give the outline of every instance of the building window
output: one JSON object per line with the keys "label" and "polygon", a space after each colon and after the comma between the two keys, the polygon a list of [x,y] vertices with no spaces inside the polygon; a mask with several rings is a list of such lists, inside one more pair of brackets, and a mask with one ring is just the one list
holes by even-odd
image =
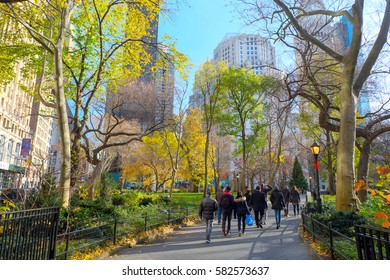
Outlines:
{"label": "building window", "polygon": [[2,134],[0,137],[0,161],[4,160],[3,159],[5,142],[5,138]]}
{"label": "building window", "polygon": [[13,140],[9,140],[6,153],[6,162],[10,163],[12,154],[13,146]]}
{"label": "building window", "polygon": [[20,154],[21,144],[19,143],[17,143],[15,147],[15,151],[14,164],[17,165],[18,165],[18,159]]}

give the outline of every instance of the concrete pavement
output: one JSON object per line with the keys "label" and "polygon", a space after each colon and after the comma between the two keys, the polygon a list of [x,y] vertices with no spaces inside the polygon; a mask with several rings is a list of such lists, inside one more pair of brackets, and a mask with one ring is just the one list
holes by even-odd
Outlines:
{"label": "concrete pavement", "polygon": [[[199,223],[194,226],[181,229],[171,234],[167,239],[161,240],[157,240],[149,244],[139,245],[133,248],[124,248],[112,256],[105,258],[115,260],[308,260],[319,259],[314,255],[309,247],[303,243],[298,235],[298,227],[301,222],[300,216],[284,218],[283,216],[280,229],[276,229],[274,215],[274,211],[270,209],[267,225],[263,225],[263,229],[253,226],[247,227],[245,234],[239,237],[237,227],[237,220],[232,219],[232,232],[230,236],[224,237],[221,230],[221,225],[214,223],[211,242],[210,244],[205,244],[205,227],[204,222]],[[290,207],[290,216],[292,211]]]}

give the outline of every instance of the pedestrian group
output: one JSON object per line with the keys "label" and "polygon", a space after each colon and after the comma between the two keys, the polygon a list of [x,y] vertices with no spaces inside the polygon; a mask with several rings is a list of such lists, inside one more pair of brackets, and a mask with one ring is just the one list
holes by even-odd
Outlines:
{"label": "pedestrian group", "polygon": [[231,221],[233,216],[237,220],[238,234],[241,237],[245,232],[247,224],[252,218],[252,211],[254,215],[254,223],[257,228],[263,228],[267,221],[268,201],[268,192],[272,191],[269,199],[271,203],[271,208],[275,213],[276,229],[280,229],[282,209],[284,212],[284,217],[288,217],[288,208],[290,201],[293,206],[294,216],[299,215],[299,209],[300,197],[299,192],[296,186],[292,187],[291,191],[286,187],[281,190],[277,187],[272,188],[272,186],[261,184],[251,193],[250,189],[247,187],[245,193],[238,191],[236,197],[232,195],[230,186],[222,187],[217,191],[215,200],[211,195],[211,191],[207,191],[207,195],[203,198],[199,207],[199,217],[205,220],[206,226],[206,243],[210,243],[214,219],[216,215],[218,224],[222,224],[222,232],[225,237],[231,235]]}

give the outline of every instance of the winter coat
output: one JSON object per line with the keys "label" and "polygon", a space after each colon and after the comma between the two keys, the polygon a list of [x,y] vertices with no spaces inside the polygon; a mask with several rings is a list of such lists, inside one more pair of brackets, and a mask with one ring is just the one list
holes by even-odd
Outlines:
{"label": "winter coat", "polygon": [[290,196],[291,194],[290,190],[287,188],[283,189],[282,191],[285,203],[289,203],[291,200]]}
{"label": "winter coat", "polygon": [[245,198],[246,196],[246,202],[248,206],[249,208],[251,204],[251,202],[252,197],[250,193],[251,192],[246,192],[244,195]]}
{"label": "winter coat", "polygon": [[211,220],[214,219],[214,212],[218,210],[218,205],[215,199],[210,196],[206,196],[208,197],[203,198],[199,207],[199,217],[207,220]]}
{"label": "winter coat", "polygon": [[234,199],[234,200],[236,207],[236,214],[239,216],[243,216],[249,213],[246,201],[246,197],[244,196],[245,197],[241,197]]}
{"label": "winter coat", "polygon": [[300,195],[298,191],[299,190],[292,190],[290,196],[290,200],[293,205],[298,205],[300,201]]}
{"label": "winter coat", "polygon": [[222,190],[218,190],[216,194],[216,200],[219,205],[221,197],[223,195],[223,191]]}
{"label": "winter coat", "polygon": [[285,204],[282,192],[278,190],[274,190],[271,195],[270,198],[270,200],[272,204],[272,209],[278,210],[282,210],[285,206]]}
{"label": "winter coat", "polygon": [[266,197],[266,195],[264,192],[256,190],[256,191],[253,192],[251,202],[251,207],[252,207],[254,211],[264,210],[264,209],[268,208]]}

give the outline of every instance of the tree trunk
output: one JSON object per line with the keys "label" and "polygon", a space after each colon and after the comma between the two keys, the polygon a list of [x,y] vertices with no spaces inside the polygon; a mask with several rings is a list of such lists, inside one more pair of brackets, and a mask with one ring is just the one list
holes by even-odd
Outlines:
{"label": "tree trunk", "polygon": [[101,176],[103,167],[103,163],[101,162],[99,162],[95,167],[93,171],[92,175],[88,182],[89,185],[88,190],[88,196],[90,200],[94,199],[95,195],[95,186],[97,181]]}
{"label": "tree trunk", "polygon": [[330,131],[328,131],[326,132],[327,142],[327,157],[328,175],[328,189],[331,195],[335,195],[336,193],[334,183],[334,175],[332,157],[331,144]]}
{"label": "tree trunk", "polygon": [[207,131],[206,134],[205,152],[204,157],[205,167],[205,171],[204,178],[205,186],[203,192],[203,197],[206,197],[207,188],[208,184],[208,163],[209,147],[210,135],[210,131]]}
{"label": "tree trunk", "polygon": [[[242,193],[245,193],[245,188],[247,163],[246,143],[246,142],[245,123],[242,124],[243,129],[242,132],[243,149],[243,153],[242,160],[243,158],[242,164],[243,162],[243,167],[242,174],[240,180],[240,184],[237,190],[238,191],[241,189]],[[240,187],[241,185],[241,188]]]}
{"label": "tree trunk", "polygon": [[343,72],[343,78],[341,90],[341,107],[340,116],[341,120],[340,127],[339,141],[337,149],[337,178],[336,201],[336,209],[339,211],[353,211],[357,209],[357,200],[353,190],[355,177],[354,170],[354,163],[356,132],[356,117],[357,101],[352,91],[352,83],[354,68],[345,63],[345,69]]}
{"label": "tree trunk", "polygon": [[169,191],[169,197],[172,197],[172,193],[176,178],[176,171],[173,167],[172,173],[170,174],[172,174],[171,179],[171,183]]}
{"label": "tree trunk", "polygon": [[[359,180],[363,180],[367,182],[369,162],[369,158],[371,149],[371,141],[367,140],[365,140],[363,144],[363,146],[360,152],[360,157],[358,166],[358,170],[357,179]],[[362,189],[358,191],[358,197],[360,201],[361,202],[365,202],[367,199],[367,189]]]}
{"label": "tree trunk", "polygon": [[61,165],[60,186],[62,198],[62,206],[67,209],[69,205],[70,195],[71,160],[71,151],[70,147],[71,145],[67,109],[67,105],[64,88],[63,61],[62,63],[64,45],[66,33],[66,29],[69,25],[70,15],[70,6],[68,2],[65,2],[66,7],[62,10],[61,19],[61,26],[59,30],[59,33],[54,52],[55,74],[56,88],[55,92],[57,104],[58,124],[61,148]]}
{"label": "tree trunk", "polygon": [[73,140],[71,151],[71,178],[70,185],[72,188],[75,187],[78,180],[80,176],[80,162],[81,142],[80,135],[76,133],[74,136],[76,137]]}

